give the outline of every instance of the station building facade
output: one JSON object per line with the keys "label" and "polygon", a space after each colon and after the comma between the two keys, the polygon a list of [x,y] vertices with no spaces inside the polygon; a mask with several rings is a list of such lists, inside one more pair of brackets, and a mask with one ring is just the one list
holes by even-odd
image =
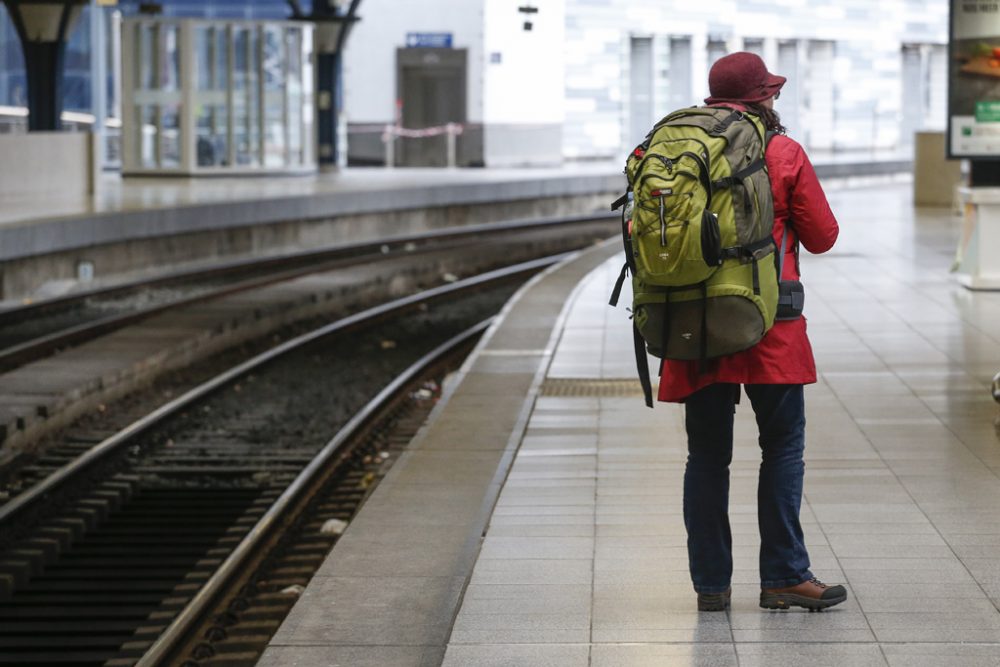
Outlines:
{"label": "station building facade", "polygon": [[[493,166],[615,159],[642,137],[655,120],[675,108],[697,104],[707,95],[707,74],[712,62],[729,51],[746,50],[761,54],[771,69],[790,78],[776,106],[793,135],[815,152],[909,151],[915,130],[945,128],[948,0],[705,0],[535,0],[515,3],[504,0],[431,0],[415,4],[381,0],[364,0],[345,58],[345,108],[351,160],[358,164],[382,163],[386,124],[416,127],[462,123],[459,162]],[[443,138],[398,138],[397,164],[433,164],[442,160]]]}
{"label": "station building facade", "polygon": [[[400,165],[440,165],[446,163],[447,136],[427,130],[423,136],[393,138],[386,126],[418,130],[456,123],[463,129],[457,140],[458,164],[498,166],[559,164],[568,161],[618,159],[660,116],[675,108],[699,103],[707,94],[707,72],[712,62],[727,52],[744,49],[762,54],[771,69],[790,78],[777,105],[792,134],[814,152],[909,151],[914,130],[945,128],[948,0],[705,0],[699,3],[677,0],[433,0],[401,3],[394,0],[362,0],[344,59],[344,127],[351,164],[384,165],[388,156]],[[163,0],[164,15],[210,18],[279,19],[289,16],[288,3],[281,0]],[[93,102],[91,42],[86,12],[71,37],[66,60],[66,110],[89,111]],[[8,17],[0,5],[0,106],[23,106],[26,94],[19,44]],[[134,15],[139,11],[139,0],[124,0],[107,14]],[[114,96],[115,86],[109,80],[106,95]]]}

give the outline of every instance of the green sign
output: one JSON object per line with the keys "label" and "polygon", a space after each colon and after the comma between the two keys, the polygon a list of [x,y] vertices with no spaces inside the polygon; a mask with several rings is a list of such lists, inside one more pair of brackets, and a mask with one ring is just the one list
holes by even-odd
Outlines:
{"label": "green sign", "polygon": [[975,118],[977,123],[1000,122],[1000,102],[996,101],[977,101],[975,105]]}

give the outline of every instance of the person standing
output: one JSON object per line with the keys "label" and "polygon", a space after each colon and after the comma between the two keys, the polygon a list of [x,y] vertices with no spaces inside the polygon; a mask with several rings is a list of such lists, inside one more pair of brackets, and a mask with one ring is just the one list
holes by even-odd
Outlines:
{"label": "person standing", "polygon": [[[818,610],[844,602],[848,594],[843,586],[827,586],[813,576],[799,518],[803,487],[805,431],[804,385],[816,382],[816,368],[803,317],[776,322],[759,343],[748,350],[705,362],[665,360],[662,368],[657,400],[684,403],[688,450],[684,481],[683,513],[688,536],[689,567],[700,611],[725,610],[731,602],[732,540],[728,517],[729,467],[732,458],[734,413],[743,387],[755,413],[762,456],[758,484],[758,518],[761,542],[759,560],[761,584],[760,607],[780,610],[794,606]],[[833,246],[840,230],[804,148],[787,136],[773,105],[787,79],[770,73],[760,56],[740,51],[719,59],[710,69],[708,106],[722,106],[759,116],[772,136],[764,154],[773,193],[775,217],[773,231],[777,252],[784,253],[782,280],[799,280],[797,248],[799,243],[812,253],[823,253]],[[788,242],[780,248],[786,228]]]}

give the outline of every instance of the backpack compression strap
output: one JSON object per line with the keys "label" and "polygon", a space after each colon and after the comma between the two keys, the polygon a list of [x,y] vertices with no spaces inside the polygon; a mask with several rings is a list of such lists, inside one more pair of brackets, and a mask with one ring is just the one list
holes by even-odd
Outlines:
{"label": "backpack compression strap", "polygon": [[756,172],[762,170],[766,164],[764,158],[756,160],[746,167],[727,177],[716,180],[712,184],[714,188],[723,188],[730,187],[735,184],[740,182],[744,179]]}

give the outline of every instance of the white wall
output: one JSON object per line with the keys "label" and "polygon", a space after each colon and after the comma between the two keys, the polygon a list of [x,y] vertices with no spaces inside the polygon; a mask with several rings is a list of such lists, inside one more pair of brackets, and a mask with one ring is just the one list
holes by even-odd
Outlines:
{"label": "white wall", "polygon": [[468,48],[467,117],[470,122],[481,122],[483,117],[483,0],[440,0],[418,2],[391,0],[365,0],[359,7],[360,22],[356,24],[349,38],[344,58],[344,110],[347,122],[384,123],[394,120],[396,93],[396,48],[405,47],[407,32],[453,33],[453,48]]}
{"label": "white wall", "polygon": [[[483,86],[484,159],[487,165],[496,166],[554,164],[562,161],[562,129],[565,118],[565,0],[536,0],[531,3],[513,3],[508,0],[485,0]],[[518,6],[529,4],[539,9],[537,13],[528,15],[518,12]],[[526,20],[533,24],[529,32],[522,27]]]}
{"label": "white wall", "polygon": [[532,31],[525,31],[522,26],[526,15],[517,11],[517,6],[529,3],[513,3],[508,0],[485,0],[484,27],[484,110],[483,121],[487,123],[562,123],[565,117],[564,100],[565,76],[564,52],[565,30],[565,0],[537,0],[531,4],[539,9],[539,13],[531,15]]}

